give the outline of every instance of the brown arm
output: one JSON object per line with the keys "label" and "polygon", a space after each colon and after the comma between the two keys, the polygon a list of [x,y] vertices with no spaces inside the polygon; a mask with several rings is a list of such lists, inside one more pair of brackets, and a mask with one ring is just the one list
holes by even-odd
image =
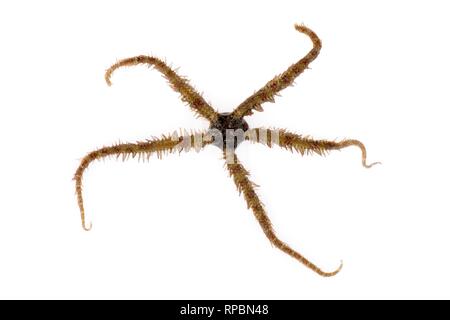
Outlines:
{"label": "brown arm", "polygon": [[332,272],[326,272],[321,269],[281,240],[277,237],[273,228],[271,222],[266,213],[264,207],[255,191],[255,185],[249,178],[249,173],[240,163],[236,155],[237,154],[228,154],[224,151],[224,156],[227,161],[226,166],[236,185],[240,193],[243,193],[245,199],[249,207],[253,212],[263,231],[266,236],[273,245],[282,251],[295,259],[318,274],[325,277],[330,277],[335,275],[342,269],[342,262],[336,270]]}
{"label": "brown arm", "polygon": [[293,82],[308,66],[319,54],[321,47],[321,42],[317,35],[310,29],[302,25],[295,25],[296,30],[309,36],[313,44],[313,47],[306,56],[301,59],[296,63],[292,65],[284,72],[280,75],[276,76],[263,87],[243,102],[231,113],[234,118],[242,118],[240,117],[251,115],[253,110],[262,111],[263,110],[261,105],[266,102],[274,102],[274,96],[279,92],[292,84]]}
{"label": "brown arm", "polygon": [[211,122],[215,122],[218,116],[217,113],[192,86],[191,86],[186,78],[180,76],[161,60],[155,57],[141,55],[134,57],[121,60],[110,67],[105,74],[105,80],[109,86],[112,84],[110,79],[114,71],[119,68],[125,66],[133,66],[139,64],[147,64],[154,67],[157,70],[165,77],[170,84],[173,90],[180,93],[182,101],[187,103],[196,114],[203,117]]}

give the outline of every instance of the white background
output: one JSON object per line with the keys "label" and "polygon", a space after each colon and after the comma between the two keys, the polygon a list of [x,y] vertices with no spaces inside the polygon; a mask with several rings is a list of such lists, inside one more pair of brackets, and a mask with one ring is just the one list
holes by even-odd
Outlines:
{"label": "white background", "polygon": [[[450,55],[448,32],[450,25],[445,1],[176,1],[155,2],[145,1],[3,1],[0,5],[0,141],[0,298],[268,298],[272,299],[349,298],[450,298],[449,167],[448,130]],[[92,164],[86,172],[84,183],[86,213],[94,228],[88,233],[81,229],[72,178],[81,158],[92,149],[122,141],[142,140],[181,128],[202,129],[209,125],[194,116],[156,71],[141,66],[116,71],[111,89],[104,84],[103,71],[118,59],[141,54],[152,54],[166,59],[193,83],[219,111],[228,111],[302,56],[312,47],[307,37],[293,30],[294,23],[304,23],[319,34],[324,46],[320,56],[303,75],[272,104],[264,105],[266,111],[247,119],[251,126],[283,127],[295,132],[328,139],[356,138],[367,144],[369,161],[382,161],[383,165],[367,170],[360,165],[360,151],[354,147],[322,157],[305,157],[275,148],[244,144],[237,151],[243,163],[250,171],[279,236],[324,269],[333,271],[343,259],[344,270],[334,278],[322,278],[270,245],[224,168],[219,149],[210,146],[201,152],[167,156],[161,161],[154,157],[148,162],[106,160]]]}

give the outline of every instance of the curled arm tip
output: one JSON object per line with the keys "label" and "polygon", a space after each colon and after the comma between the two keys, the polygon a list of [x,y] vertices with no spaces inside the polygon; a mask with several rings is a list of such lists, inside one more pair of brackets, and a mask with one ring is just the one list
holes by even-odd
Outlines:
{"label": "curled arm tip", "polygon": [[89,223],[87,226],[86,224],[83,220],[82,224],[82,228],[86,231],[90,231],[92,228],[92,223]]}

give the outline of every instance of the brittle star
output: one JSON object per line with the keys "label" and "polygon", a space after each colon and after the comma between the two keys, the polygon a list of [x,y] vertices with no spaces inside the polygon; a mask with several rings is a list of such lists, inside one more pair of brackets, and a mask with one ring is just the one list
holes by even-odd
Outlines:
{"label": "brittle star", "polygon": [[[293,84],[294,79],[299,76],[318,55],[321,49],[321,41],[313,31],[303,25],[295,25],[296,30],[310,37],[314,47],[301,59],[281,74],[276,76],[260,89],[244,101],[230,113],[219,113],[213,109],[195,89],[191,86],[186,78],[180,76],[160,59],[150,56],[137,56],[119,61],[106,70],[105,77],[107,84],[111,85],[111,77],[114,71],[120,67],[146,64],[156,69],[166,78],[173,89],[181,95],[181,99],[199,116],[211,122],[207,131],[180,137],[163,136],[159,139],[153,139],[135,143],[127,143],[104,147],[89,153],[82,159],[74,177],[76,184],[76,193],[81,216],[82,227],[87,231],[91,229],[92,225],[86,225],[82,193],[82,179],[84,171],[92,161],[111,156],[122,156],[124,160],[129,157],[148,158],[155,153],[159,159],[165,153],[186,150],[190,150],[192,145],[198,150],[210,144],[216,145],[222,149],[223,156],[226,161],[226,167],[234,181],[240,194],[243,194],[248,206],[253,212],[265,235],[274,246],[303,264],[321,276],[328,277],[336,275],[341,269],[343,265],[342,261],[337,269],[331,272],[324,271],[277,237],[264,207],[255,190],[256,185],[249,179],[249,173],[240,162],[235,152],[239,144],[246,140],[257,143],[261,143],[269,147],[276,145],[287,150],[299,152],[301,155],[315,153],[322,156],[327,154],[331,150],[337,150],[351,146],[359,147],[362,153],[362,165],[368,169],[379,161],[368,165],[366,161],[366,148],[359,140],[347,139],[340,141],[317,140],[289,132],[284,129],[274,129],[256,128],[250,129],[244,117],[252,115],[254,110],[263,111],[262,104],[266,102],[274,102],[274,98],[280,91]],[[229,134],[240,131],[243,135]]]}

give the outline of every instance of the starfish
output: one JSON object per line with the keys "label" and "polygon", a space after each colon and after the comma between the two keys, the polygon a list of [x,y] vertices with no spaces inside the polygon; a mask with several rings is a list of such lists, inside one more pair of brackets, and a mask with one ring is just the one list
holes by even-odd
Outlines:
{"label": "starfish", "polygon": [[167,153],[193,149],[198,151],[208,145],[214,145],[220,148],[226,161],[226,167],[234,181],[240,194],[242,194],[269,241],[277,248],[300,262],[321,276],[328,277],[336,275],[341,269],[343,265],[342,260],[339,267],[333,271],[329,272],[324,271],[280,239],[276,235],[266,211],[255,190],[256,185],[249,179],[249,173],[240,162],[235,152],[238,146],[245,141],[264,144],[269,147],[276,145],[282,148],[303,154],[317,154],[322,156],[333,150],[337,150],[351,146],[360,148],[362,155],[362,165],[367,168],[379,163],[366,164],[366,149],[363,143],[354,139],[347,139],[340,141],[317,140],[290,132],[284,129],[250,128],[248,124],[244,118],[253,114],[254,111],[263,111],[262,104],[273,101],[280,91],[293,84],[294,80],[300,75],[319,54],[321,47],[321,41],[315,33],[304,25],[295,25],[295,29],[301,33],[306,34],[311,39],[313,47],[305,56],[278,75],[236,107],[231,113],[219,113],[211,107],[189,82],[186,78],[180,76],[163,61],[155,57],[142,55],[121,60],[110,67],[105,74],[106,83],[111,86],[111,76],[115,70],[122,67],[143,64],[150,66],[158,71],[166,78],[173,90],[179,93],[182,101],[186,103],[196,115],[205,119],[211,123],[208,130],[180,136],[176,135],[164,135],[158,139],[151,139],[134,143],[124,143],[100,148],[89,153],[83,158],[74,176],[76,184],[76,193],[81,216],[82,227],[87,231],[91,229],[92,224],[86,225],[82,191],[82,180],[84,172],[91,162],[107,157],[121,157],[125,160],[130,157],[135,157],[147,159],[153,154],[160,158]]}

